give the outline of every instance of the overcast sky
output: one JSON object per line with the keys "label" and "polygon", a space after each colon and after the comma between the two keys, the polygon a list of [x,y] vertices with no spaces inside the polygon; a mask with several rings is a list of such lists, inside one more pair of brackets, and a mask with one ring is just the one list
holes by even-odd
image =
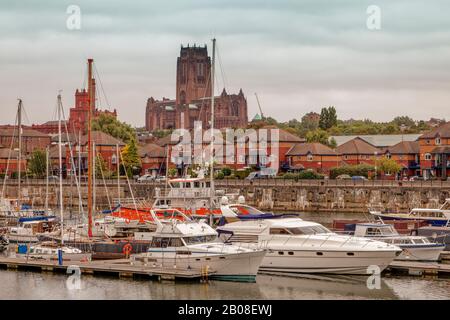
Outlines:
{"label": "overcast sky", "polygon": [[[308,111],[320,111],[321,106],[336,105],[339,118],[370,118],[377,121],[389,120],[394,116],[407,114],[415,119],[450,118],[450,0],[428,1],[357,0],[349,1],[294,0],[290,1],[223,0],[108,1],[54,0],[0,0],[0,123],[13,123],[18,96],[22,98],[28,117],[27,124],[43,122],[54,119],[57,90],[62,89],[63,101],[66,111],[74,105],[74,89],[84,87],[87,57],[93,57],[111,110],[116,108],[120,119],[137,126],[144,126],[146,99],[151,96],[158,98],[175,96],[175,67],[181,44],[206,44],[211,50],[210,39],[216,36],[221,64],[217,64],[218,92],[225,86],[228,92],[237,92],[241,87],[247,97],[250,120],[258,110],[254,92],[258,93],[264,113],[283,121],[300,117]],[[68,5],[78,5],[81,10],[81,30],[69,30],[66,26]],[[381,30],[369,30],[366,25],[368,5],[378,5],[381,10]],[[101,108],[107,108],[106,100],[102,95]]]}

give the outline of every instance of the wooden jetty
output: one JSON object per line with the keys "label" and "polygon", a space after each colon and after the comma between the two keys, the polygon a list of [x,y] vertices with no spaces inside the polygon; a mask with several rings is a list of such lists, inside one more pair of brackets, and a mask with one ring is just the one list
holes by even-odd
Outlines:
{"label": "wooden jetty", "polygon": [[450,276],[450,264],[446,264],[434,262],[428,262],[406,261],[394,261],[388,266],[387,271],[394,273],[405,273],[409,275],[424,276]]}
{"label": "wooden jetty", "polygon": [[156,278],[159,280],[174,280],[178,279],[191,280],[198,280],[213,275],[215,271],[208,271],[208,275],[202,270],[171,268],[162,268],[158,266],[141,266],[131,265],[130,260],[124,259],[102,261],[88,261],[84,262],[64,261],[62,265],[59,265],[57,260],[44,260],[28,259],[24,257],[0,257],[0,267],[18,270],[35,270],[47,272],[59,272],[66,273],[69,266],[77,266],[82,274],[97,275],[116,275],[120,277],[127,277],[132,278],[135,276],[142,276]]}

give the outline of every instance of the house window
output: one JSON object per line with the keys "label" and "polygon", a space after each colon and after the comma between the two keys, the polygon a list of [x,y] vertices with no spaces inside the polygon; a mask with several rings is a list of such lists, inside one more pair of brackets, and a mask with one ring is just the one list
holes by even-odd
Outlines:
{"label": "house window", "polygon": [[389,153],[387,153],[386,156],[387,159],[391,159],[391,154]]}
{"label": "house window", "polygon": [[441,140],[439,137],[435,139],[435,143],[436,145],[440,145],[441,144]]}
{"label": "house window", "polygon": [[425,160],[432,160],[432,155],[430,153],[426,153],[424,156]]}
{"label": "house window", "polygon": [[313,159],[313,155],[310,153],[308,153],[307,156],[307,161],[312,161]]}
{"label": "house window", "polygon": [[113,164],[117,164],[117,157],[114,153],[111,158],[111,163]]}

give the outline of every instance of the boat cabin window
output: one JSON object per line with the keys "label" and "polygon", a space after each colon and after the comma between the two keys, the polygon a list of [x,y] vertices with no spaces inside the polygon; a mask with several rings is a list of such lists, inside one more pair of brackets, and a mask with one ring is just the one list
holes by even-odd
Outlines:
{"label": "boat cabin window", "polygon": [[209,181],[207,182],[206,183],[206,188],[210,188],[211,185]]}
{"label": "boat cabin window", "polygon": [[282,228],[271,228],[270,230],[270,234],[278,234],[276,235],[283,234],[290,234],[286,229]]}
{"label": "boat cabin window", "polygon": [[171,238],[166,238],[154,237],[150,246],[150,247],[157,248],[167,248],[169,245]]}
{"label": "boat cabin window", "polygon": [[332,232],[325,227],[320,225],[316,225],[318,226],[299,227],[283,228],[271,228],[270,230],[270,234],[280,234],[299,235],[310,235],[327,233],[331,233]]}
{"label": "boat cabin window", "polygon": [[199,181],[195,181],[194,184],[194,188],[200,188],[200,182]]}
{"label": "boat cabin window", "polygon": [[168,246],[173,247],[180,247],[184,246],[184,245],[180,238],[171,238],[170,241],[170,245]]}
{"label": "boat cabin window", "polygon": [[217,236],[215,235],[207,235],[205,236],[186,237],[183,238],[186,244],[196,244],[210,242],[216,240]]}

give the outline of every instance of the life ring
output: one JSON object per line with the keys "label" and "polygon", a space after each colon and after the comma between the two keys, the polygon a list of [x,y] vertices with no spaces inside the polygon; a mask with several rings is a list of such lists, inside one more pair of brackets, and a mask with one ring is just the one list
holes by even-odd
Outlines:
{"label": "life ring", "polygon": [[129,243],[128,243],[124,245],[122,250],[125,255],[127,256],[132,252],[132,248],[133,249],[131,244]]}

